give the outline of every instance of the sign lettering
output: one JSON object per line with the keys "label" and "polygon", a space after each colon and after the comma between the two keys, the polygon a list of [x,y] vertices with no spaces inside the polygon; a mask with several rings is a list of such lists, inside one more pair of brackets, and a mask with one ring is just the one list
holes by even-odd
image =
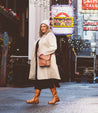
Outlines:
{"label": "sign lettering", "polygon": [[82,9],[85,10],[98,10],[98,0],[82,0]]}
{"label": "sign lettering", "polygon": [[53,27],[73,27],[73,17],[54,17],[53,20]]}
{"label": "sign lettering", "polygon": [[98,27],[83,27],[83,30],[86,31],[98,31]]}

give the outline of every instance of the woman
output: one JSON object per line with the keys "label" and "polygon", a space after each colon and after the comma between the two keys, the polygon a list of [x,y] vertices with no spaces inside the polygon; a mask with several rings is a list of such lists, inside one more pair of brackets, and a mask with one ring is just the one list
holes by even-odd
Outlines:
{"label": "woman", "polygon": [[[30,79],[34,80],[35,94],[31,100],[28,100],[25,102],[30,103],[34,103],[38,104],[39,102],[39,98],[41,90],[46,88],[50,88],[53,96],[53,99],[49,102],[47,103],[52,104],[54,104],[59,101],[60,101],[58,96],[57,95],[56,87],[59,87],[59,83],[58,83],[61,78],[60,77],[57,66],[56,61],[55,52],[57,48],[56,38],[54,34],[50,31],[49,26],[49,21],[47,20],[45,20],[41,23],[40,28],[40,34],[39,32],[40,37],[39,42],[38,40],[35,44],[34,50],[33,48],[33,53],[31,61],[30,71],[29,78]],[[40,67],[39,64],[38,58],[42,56],[40,55],[51,55],[51,65],[48,67]]]}

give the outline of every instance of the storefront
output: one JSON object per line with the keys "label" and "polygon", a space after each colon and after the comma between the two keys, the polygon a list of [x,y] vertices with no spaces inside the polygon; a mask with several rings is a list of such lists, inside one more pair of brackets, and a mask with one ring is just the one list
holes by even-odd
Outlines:
{"label": "storefront", "polygon": [[[8,84],[12,84],[14,76],[14,73],[13,66],[12,67],[14,61],[12,62],[11,56],[13,55],[17,56],[21,56],[25,55],[26,56],[28,52],[28,20],[28,0],[25,1],[21,0],[21,3],[20,1],[12,0],[0,0],[0,44],[2,43],[2,47],[0,46],[0,61],[0,86],[6,86]],[[9,41],[8,46],[8,52],[7,57],[8,58],[4,59],[2,52],[3,54],[4,46],[4,33],[7,32]],[[18,71],[16,67],[16,69],[17,75],[15,75],[16,76],[21,74],[24,75]],[[6,63],[6,68],[1,64],[3,64]],[[16,60],[18,58],[15,58],[15,64],[17,63]],[[20,59],[21,61],[22,63],[24,59]],[[28,60],[26,59],[27,61],[25,63],[26,65]],[[21,68],[25,69],[23,67]],[[1,35],[2,33],[2,37]],[[23,66],[25,65],[21,65]],[[15,65],[14,66],[15,68]]]}
{"label": "storefront", "polygon": [[[94,65],[93,73],[94,75],[94,80],[96,76],[97,64],[97,58],[96,60],[97,56],[96,58],[97,54],[97,42],[98,26],[98,0],[79,0],[78,3],[78,21],[81,17],[81,23],[79,20],[79,25],[78,29],[80,29],[80,32],[78,32],[79,34],[85,42],[85,44],[81,49],[85,50],[83,51],[88,50],[89,52],[90,53],[86,56],[90,57],[94,57],[94,59],[95,59],[93,63]],[[87,53],[84,53],[84,57],[86,54]],[[88,45],[89,43],[89,47]]]}

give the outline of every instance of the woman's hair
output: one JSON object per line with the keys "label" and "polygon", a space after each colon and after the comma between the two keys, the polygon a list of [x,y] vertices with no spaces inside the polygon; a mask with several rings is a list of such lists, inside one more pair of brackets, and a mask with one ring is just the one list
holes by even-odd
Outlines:
{"label": "woman's hair", "polygon": [[50,27],[45,24],[47,27],[47,31],[48,32],[44,33],[43,34],[41,30],[41,26],[40,24],[40,29],[39,36],[41,37],[45,34],[47,35],[50,31],[51,32],[50,28],[48,28]]}

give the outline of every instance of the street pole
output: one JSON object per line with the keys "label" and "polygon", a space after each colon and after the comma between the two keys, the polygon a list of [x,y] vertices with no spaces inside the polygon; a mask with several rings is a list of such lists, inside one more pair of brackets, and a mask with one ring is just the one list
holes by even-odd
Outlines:
{"label": "street pole", "polygon": [[4,46],[2,52],[2,58],[1,63],[1,67],[0,74],[1,72],[0,77],[0,86],[6,86],[6,75],[7,63],[7,59],[8,47],[8,43],[9,41],[7,31],[6,33],[5,31],[3,40]]}

